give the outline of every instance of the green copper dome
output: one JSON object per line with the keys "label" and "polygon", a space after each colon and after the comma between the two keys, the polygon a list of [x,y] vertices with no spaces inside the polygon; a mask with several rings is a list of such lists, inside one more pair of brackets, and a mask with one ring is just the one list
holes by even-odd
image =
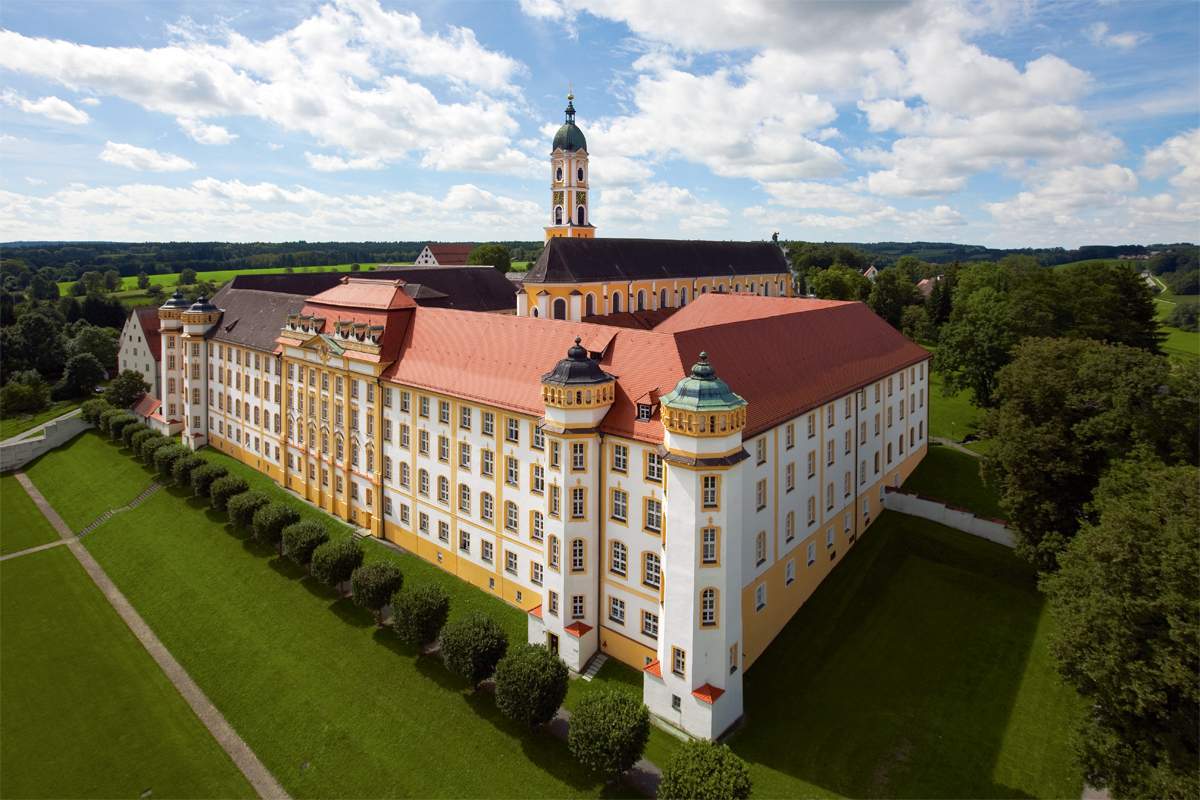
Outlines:
{"label": "green copper dome", "polygon": [[568,94],[568,104],[565,110],[565,122],[556,132],[553,142],[552,151],[561,149],[568,152],[580,150],[587,151],[587,143],[583,133],[575,124],[575,110],[573,106],[573,94]]}
{"label": "green copper dome", "polygon": [[692,367],[690,375],[680,380],[674,389],[659,400],[663,406],[675,409],[700,412],[728,411],[746,405],[746,401],[740,396],[733,392],[725,382],[716,376],[715,371],[708,361],[707,352],[701,352],[697,363]]}

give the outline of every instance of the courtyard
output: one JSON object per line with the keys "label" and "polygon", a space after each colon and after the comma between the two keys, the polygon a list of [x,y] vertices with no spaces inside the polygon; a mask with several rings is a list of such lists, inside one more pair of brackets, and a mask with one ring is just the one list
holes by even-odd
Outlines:
{"label": "courtyard", "polygon": [[[746,717],[728,742],[750,765],[756,796],[1078,797],[1082,784],[1067,740],[1079,703],[1054,673],[1047,649],[1048,621],[1031,573],[1003,548],[915,518],[889,513],[882,516],[746,674]],[[370,615],[227,525],[224,517],[178,489],[165,487],[136,508],[118,514],[82,539],[89,551],[256,754],[293,796],[591,796],[630,792],[589,777],[573,763],[562,741],[509,724],[486,694],[473,694],[436,661],[401,645],[389,631],[375,628]],[[76,531],[108,508],[122,507],[149,485],[154,475],[93,432],[31,464],[26,473]],[[451,595],[452,617],[474,610],[486,611],[518,642],[526,635],[524,613],[413,556],[372,543],[367,558],[395,560],[409,586],[438,581]],[[5,592],[5,633],[19,621],[39,636],[55,639],[62,614],[37,613],[42,603],[12,603]],[[592,684],[573,680],[567,706],[598,686],[609,685],[640,694],[641,674],[610,660]],[[52,715],[14,729],[5,713],[2,734],[50,741],[62,731]],[[263,476],[217,453],[204,454],[263,488],[288,496]],[[671,734],[656,730],[645,755],[661,765],[677,744]],[[36,780],[37,763],[8,759],[6,781]],[[97,758],[121,758],[118,739],[99,736],[89,742]],[[142,694],[142,705],[168,708],[152,687],[125,681],[125,689]],[[213,778],[194,794],[237,795],[239,786]],[[6,561],[5,573],[28,560],[55,554],[77,567],[64,548]],[[5,686],[32,666],[5,658]],[[348,529],[325,517],[332,535],[349,535]],[[80,660],[83,677],[95,671],[90,660]],[[23,597],[51,591],[25,587]]]}

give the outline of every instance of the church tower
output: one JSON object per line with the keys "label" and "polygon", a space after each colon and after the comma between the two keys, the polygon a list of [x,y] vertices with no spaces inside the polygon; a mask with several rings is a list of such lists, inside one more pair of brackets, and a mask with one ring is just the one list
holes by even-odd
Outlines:
{"label": "church tower", "polygon": [[588,157],[586,140],[582,132],[575,124],[575,110],[573,104],[573,94],[568,94],[564,123],[557,131],[553,141],[551,157],[551,224],[545,227],[546,239],[561,237],[594,238],[596,229],[591,224],[588,200]]}

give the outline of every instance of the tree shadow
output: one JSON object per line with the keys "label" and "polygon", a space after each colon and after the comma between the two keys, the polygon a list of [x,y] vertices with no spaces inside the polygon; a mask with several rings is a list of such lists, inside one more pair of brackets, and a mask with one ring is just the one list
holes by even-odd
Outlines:
{"label": "tree shadow", "polygon": [[1006,550],[955,531],[890,512],[866,533],[798,611],[745,676],[745,720],[726,742],[745,759],[846,797],[1023,797],[1027,794],[992,779],[1035,635],[1042,604],[1030,571]]}
{"label": "tree shadow", "polygon": [[272,546],[271,551],[274,556],[267,561],[268,566],[279,575],[289,580],[302,579],[308,577],[308,573],[306,569],[292,561],[285,556],[279,556],[276,548]]}
{"label": "tree shadow", "polygon": [[[401,640],[390,627],[377,628],[372,637],[376,643],[390,650],[398,656],[412,659],[419,662],[424,657],[419,646],[409,644]],[[440,665],[440,659],[436,659]]]}
{"label": "tree shadow", "polygon": [[334,601],[329,607],[332,612],[345,622],[357,628],[366,628],[375,626],[374,616],[371,612],[356,605],[350,597],[343,597]]}

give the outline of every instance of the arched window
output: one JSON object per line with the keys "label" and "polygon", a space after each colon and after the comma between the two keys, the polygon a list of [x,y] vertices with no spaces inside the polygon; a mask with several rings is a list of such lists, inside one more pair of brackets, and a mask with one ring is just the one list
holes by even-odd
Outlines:
{"label": "arched window", "polygon": [[428,496],[430,488],[429,473],[424,469],[420,469],[418,472],[418,491],[421,495]]}
{"label": "arched window", "polygon": [[577,170],[577,178],[581,183],[584,179],[584,169],[580,166]]}
{"label": "arched window", "polygon": [[679,304],[681,308],[686,305],[688,298],[688,290],[685,288],[681,288],[679,294]]}
{"label": "arched window", "polygon": [[763,287],[763,292],[764,296],[771,296],[771,287],[769,283],[764,283],[762,289]]}
{"label": "arched window", "polygon": [[492,495],[486,491],[481,494],[481,517],[484,521],[491,522],[494,518],[494,500]]}
{"label": "arched window", "polygon": [[624,576],[627,574],[628,562],[628,551],[626,545],[619,541],[613,541],[611,550],[610,571],[618,575]]}
{"label": "arched window", "polygon": [[657,553],[645,552],[643,556],[643,574],[642,578],[643,584],[650,588],[658,590],[661,586],[661,560]]}
{"label": "arched window", "polygon": [[702,286],[701,289],[701,293],[705,295],[708,291],[708,287],[706,286]]}
{"label": "arched window", "polygon": [[561,206],[556,206],[554,210],[554,225],[561,225],[563,221],[563,210]]}
{"label": "arched window", "polygon": [[637,310],[641,311],[645,310],[646,295],[644,290],[639,290],[636,297],[637,303]]}
{"label": "arched window", "polygon": [[614,293],[611,299],[612,313],[618,313],[622,311],[621,294],[619,293]]}
{"label": "arched window", "polygon": [[531,316],[536,318],[540,316],[539,311],[535,306],[531,310]]}
{"label": "arched window", "polygon": [[554,319],[565,320],[567,317],[567,305],[565,300],[561,298],[553,300],[552,312],[553,310],[552,316]]}
{"label": "arched window", "polygon": [[595,298],[593,294],[587,293],[585,297],[585,315],[590,316],[595,314]]}
{"label": "arched window", "polygon": [[663,288],[660,292],[659,304],[659,308],[664,308],[668,306],[668,294],[667,289]]}
{"label": "arched window", "polygon": [[584,206],[581,205],[577,207],[577,219],[576,224],[581,226],[585,224],[585,211]]}
{"label": "arched window", "polygon": [[563,177],[563,171],[561,166],[557,166],[555,173],[555,179],[557,182],[561,182]]}
{"label": "arched window", "polygon": [[715,627],[717,623],[717,590],[712,588],[706,588],[701,591],[700,600],[700,623],[702,627]]}

